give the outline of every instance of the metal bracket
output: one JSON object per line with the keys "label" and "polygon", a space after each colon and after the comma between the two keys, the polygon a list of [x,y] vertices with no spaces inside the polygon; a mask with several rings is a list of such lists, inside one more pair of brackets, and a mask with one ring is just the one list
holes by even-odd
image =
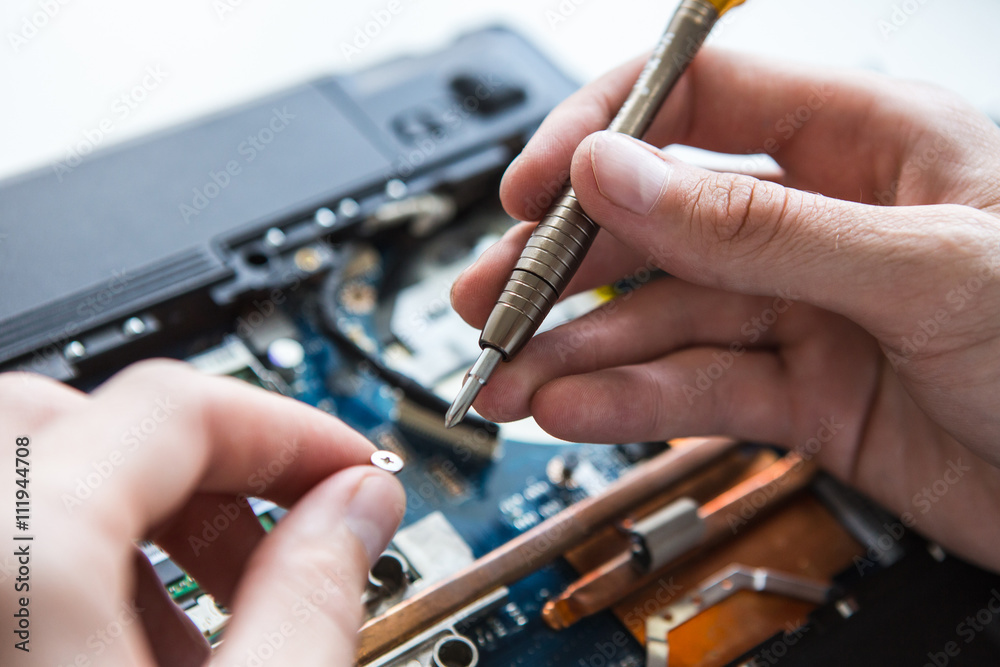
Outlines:
{"label": "metal bracket", "polygon": [[646,618],[647,667],[667,667],[669,658],[668,633],[690,620],[705,610],[721,602],[743,589],[776,594],[818,604],[824,602],[831,588],[828,582],[822,581],[762,568],[752,568],[738,564],[732,564],[700,583],[695,591],[663,610],[660,614]]}

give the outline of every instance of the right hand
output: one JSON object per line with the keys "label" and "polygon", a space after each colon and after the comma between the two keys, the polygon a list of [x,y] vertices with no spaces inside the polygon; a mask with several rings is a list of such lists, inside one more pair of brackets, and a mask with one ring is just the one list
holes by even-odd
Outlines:
{"label": "right hand", "polygon": [[[538,220],[567,173],[586,212],[603,228],[567,294],[603,285],[656,266],[675,277],[646,285],[596,312],[535,337],[512,363],[501,365],[475,405],[488,418],[505,421],[532,415],[551,434],[575,441],[619,442],[703,435],[725,435],[801,448],[811,442],[821,443],[816,459],[893,510],[914,517],[917,529],[981,564],[1000,570],[1000,352],[1000,134],[990,121],[945,91],[868,74],[814,71],[762,63],[745,56],[705,50],[695,59],[642,142],[599,130],[607,126],[643,65],[638,59],[579,91],[553,111],[505,176],[500,193],[507,212],[519,219]],[[471,325],[481,328],[532,228],[527,222],[515,227],[454,284],[453,305]],[[698,169],[666,156],[654,147],[676,142],[728,153],[770,153],[784,171],[772,181]]]}

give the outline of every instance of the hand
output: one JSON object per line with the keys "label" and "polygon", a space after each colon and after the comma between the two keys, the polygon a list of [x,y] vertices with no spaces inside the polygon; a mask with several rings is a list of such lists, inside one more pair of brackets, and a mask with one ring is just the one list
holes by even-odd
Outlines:
{"label": "hand", "polygon": [[[1000,132],[989,120],[943,90],[862,73],[823,72],[766,64],[741,55],[706,50],[696,58],[642,142],[603,131],[643,65],[639,59],[586,87],[555,109],[505,175],[500,192],[506,210],[517,219],[538,220],[568,172],[581,204],[602,229],[568,294],[631,277],[632,284],[649,281],[649,268],[659,268],[672,275],[620,296],[595,312],[536,337],[511,364],[502,364],[475,404],[485,417],[505,421],[532,415],[551,434],[577,441],[620,442],[702,435],[726,435],[798,448],[899,514],[914,528],[980,564],[1000,570],[1000,309]],[[533,226],[518,224],[455,283],[452,302],[468,323],[481,328]],[[783,170],[771,180],[699,169],[666,156],[654,147],[678,142],[726,153],[770,153]]]}
{"label": "hand", "polygon": [[[206,642],[160,584],[147,559],[135,548],[134,539],[154,539],[233,615],[213,665],[254,664],[251,655],[267,665],[352,665],[361,613],[361,595],[368,570],[391,537],[402,516],[405,500],[398,481],[367,463],[374,446],[336,419],[297,401],[267,393],[230,378],[207,377],[178,362],[152,361],[131,366],[88,395],[38,376],[11,373],[0,376],[0,431],[8,465],[13,464],[15,436],[30,436],[30,557],[30,593],[15,593],[11,573],[0,591],[7,623],[0,655],[2,664],[89,665],[203,665],[211,660]],[[30,654],[15,650],[8,625],[20,594],[30,598]],[[266,535],[244,498],[259,495],[292,509],[271,533]],[[13,504],[15,476],[7,467],[2,497]],[[218,532],[206,532],[206,521]]]}

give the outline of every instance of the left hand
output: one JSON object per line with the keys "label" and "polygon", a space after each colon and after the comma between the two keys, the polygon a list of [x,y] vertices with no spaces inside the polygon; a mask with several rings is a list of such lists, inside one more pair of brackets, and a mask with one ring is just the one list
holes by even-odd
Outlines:
{"label": "left hand", "polygon": [[[368,464],[374,446],[336,419],[302,403],[259,390],[234,379],[205,376],[178,362],[150,361],[131,366],[88,395],[39,376],[13,373],[0,376],[0,433],[8,465],[13,464],[15,437],[30,437],[30,522],[30,592],[15,592],[10,572],[0,591],[5,621],[0,663],[79,666],[238,665],[252,663],[251,655],[271,666],[353,666],[357,632],[362,618],[360,599],[369,568],[394,533],[406,504],[399,481]],[[218,653],[213,660],[206,642],[160,584],[147,559],[135,548],[135,539],[154,539],[233,615]],[[267,498],[292,510],[270,534],[266,534],[244,498],[249,495]],[[29,598],[30,654],[15,649],[9,621],[22,596]],[[4,501],[12,504],[15,493],[14,475],[8,466],[2,487]]]}

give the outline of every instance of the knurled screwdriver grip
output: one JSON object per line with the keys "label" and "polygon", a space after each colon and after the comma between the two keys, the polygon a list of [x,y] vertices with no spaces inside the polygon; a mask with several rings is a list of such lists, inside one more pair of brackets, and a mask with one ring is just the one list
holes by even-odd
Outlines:
{"label": "knurled screwdriver grip", "polygon": [[[446,414],[445,425],[450,429],[463,419],[479,392],[501,361],[510,361],[535,333],[580,266],[599,229],[583,210],[570,184],[566,184],[531,235],[484,327],[479,341],[482,352],[468,373],[460,390]],[[683,0],[654,50],[624,103],[608,129],[640,139],[649,127],[661,105],[699,49],[718,18],[726,11],[745,0]]]}
{"label": "knurled screwdriver grip", "polygon": [[[571,186],[567,184],[533,231],[481,334],[480,347],[497,349],[507,361],[517,354],[534,334],[580,266],[600,228],[583,210]],[[704,0],[684,0],[655,48],[628,97],[608,129],[637,138],[645,133],[663,102],[695,55],[722,12],[739,3]]]}

